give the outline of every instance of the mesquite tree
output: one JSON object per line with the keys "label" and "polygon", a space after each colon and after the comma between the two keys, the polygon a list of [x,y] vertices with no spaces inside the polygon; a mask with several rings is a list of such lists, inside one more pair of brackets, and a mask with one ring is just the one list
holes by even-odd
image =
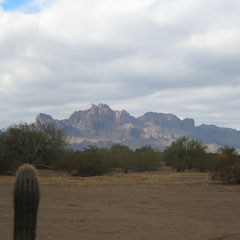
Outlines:
{"label": "mesquite tree", "polygon": [[54,127],[46,125],[43,129],[35,129],[34,125],[22,124],[9,127],[4,133],[0,135],[0,151],[3,155],[0,155],[0,171],[11,167],[8,163],[16,163],[14,166],[18,163],[23,163],[36,164],[36,162],[41,162],[45,164],[51,164],[55,160],[56,160],[63,150],[66,143],[65,138],[63,131],[54,128]]}

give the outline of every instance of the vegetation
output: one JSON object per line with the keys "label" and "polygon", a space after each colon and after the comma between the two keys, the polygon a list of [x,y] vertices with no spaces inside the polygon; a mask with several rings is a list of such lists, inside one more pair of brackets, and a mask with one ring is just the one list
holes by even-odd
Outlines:
{"label": "vegetation", "polygon": [[90,147],[82,151],[75,151],[65,148],[65,138],[63,132],[48,125],[40,131],[36,129],[31,125],[23,124],[19,124],[8,128],[4,133],[0,135],[0,174],[14,174],[19,166],[24,163],[34,164],[36,166],[48,166],[68,170],[72,175],[79,176],[91,176],[102,175],[114,171],[122,171],[127,174],[130,171],[154,171],[159,169],[164,161],[166,165],[180,172],[186,169],[192,169],[200,171],[210,171],[212,179],[228,183],[240,183],[240,157],[235,149],[227,146],[220,148],[217,153],[208,153],[206,146],[199,141],[185,137],[180,138],[175,141],[163,152],[157,151],[147,146],[137,149],[134,151],[128,147],[118,144],[113,145],[110,149],[105,148],[99,149],[95,147]]}
{"label": "vegetation", "polygon": [[135,170],[140,171],[155,171],[159,169],[161,165],[162,155],[160,152],[153,150],[151,147],[147,146],[146,146],[139,149],[136,149],[135,154]]}
{"label": "vegetation", "polygon": [[160,153],[154,150],[149,147],[145,147],[134,151],[125,146],[117,144],[108,149],[100,149],[93,147],[88,148],[83,151],[69,152],[67,157],[58,162],[58,167],[64,169],[68,170],[72,175],[81,176],[89,176],[102,175],[110,172],[119,170],[127,173],[130,171],[151,171],[158,170],[160,166],[161,157]]}
{"label": "vegetation", "polygon": [[213,168],[211,174],[212,174],[212,178],[213,180],[217,180],[226,183],[240,183],[240,157],[236,150],[233,148],[226,146],[222,147],[218,150],[218,161],[215,168]]}
{"label": "vegetation", "polygon": [[210,171],[212,180],[215,180],[226,183],[240,183],[240,157],[238,153],[234,148],[226,146],[220,147],[217,153],[207,153],[206,150],[207,148],[201,142],[185,137],[183,137],[171,143],[171,145],[164,152],[164,158],[166,165],[176,169],[178,172],[183,171],[187,168],[192,170],[192,168],[197,169],[202,172],[208,170]]}
{"label": "vegetation", "polygon": [[111,164],[108,157],[108,150],[106,149],[99,149],[95,147],[90,147],[84,151],[80,151],[72,152],[69,156],[69,157],[65,159],[60,163],[59,167],[60,167],[69,171],[72,175],[79,176],[91,176],[102,175],[111,171]]}
{"label": "vegetation", "polygon": [[164,152],[164,159],[166,163],[166,165],[176,169],[178,172],[183,171],[187,168],[189,169],[196,168],[200,170],[200,171],[204,171],[208,169],[207,153],[206,152],[207,147],[200,142],[196,140],[190,139],[186,137],[182,137],[175,141],[171,143],[171,144]]}
{"label": "vegetation", "polygon": [[112,161],[112,166],[116,169],[121,169],[126,173],[128,173],[128,171],[133,169],[134,168],[134,164],[133,151],[126,146],[120,145],[121,144],[116,144],[112,146],[110,150],[110,154]]}
{"label": "vegetation", "polygon": [[26,163],[33,164],[37,166],[47,165],[68,170],[72,175],[85,176],[92,176],[105,174],[114,170],[120,170],[126,173],[129,171],[136,171],[157,170],[160,166],[161,157],[159,152],[156,151],[149,147],[144,147],[135,151],[131,150],[127,146],[123,146],[118,144],[114,145],[109,149],[99,149],[95,147],[88,148],[83,151],[72,151],[65,148],[65,139],[62,131],[56,129],[50,126],[47,126],[40,131],[34,128],[34,126],[25,124],[19,124],[8,128],[4,133],[0,135],[0,174],[13,174],[21,164]]}
{"label": "vegetation", "polygon": [[34,240],[36,235],[37,217],[38,207],[40,196],[38,177],[35,169],[32,165],[26,164],[21,166],[17,174],[14,189],[14,240]]}
{"label": "vegetation", "polygon": [[56,129],[50,126],[46,126],[41,132],[33,127],[26,124],[20,124],[13,126],[9,127],[4,133],[0,135],[0,173],[4,174],[11,173],[15,172],[19,165],[24,163],[35,164],[46,164],[50,165],[55,163],[54,162],[61,154],[64,149],[65,139],[62,131]]}

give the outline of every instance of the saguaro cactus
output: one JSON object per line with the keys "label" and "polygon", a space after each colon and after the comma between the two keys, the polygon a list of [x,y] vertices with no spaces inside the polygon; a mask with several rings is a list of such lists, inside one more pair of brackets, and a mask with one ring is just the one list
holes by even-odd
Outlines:
{"label": "saguaro cactus", "polygon": [[14,190],[14,240],[35,240],[36,233],[37,219],[37,215],[38,207],[40,196],[38,176],[35,168],[32,165],[26,164],[19,168],[16,178]]}

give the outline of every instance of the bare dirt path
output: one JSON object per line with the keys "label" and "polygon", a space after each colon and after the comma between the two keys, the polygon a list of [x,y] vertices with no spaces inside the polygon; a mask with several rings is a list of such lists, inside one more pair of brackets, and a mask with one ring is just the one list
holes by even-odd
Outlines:
{"label": "bare dirt path", "polygon": [[[136,174],[117,174],[93,178],[73,178],[63,174],[48,173],[43,171],[40,175],[41,189],[42,194],[39,211],[38,222],[37,240],[116,240],[191,240],[240,240],[240,186],[227,186],[212,184],[208,179],[207,174],[191,173],[180,174],[172,172],[164,172]],[[14,177],[0,177],[0,240],[12,240],[13,218],[12,193]]]}

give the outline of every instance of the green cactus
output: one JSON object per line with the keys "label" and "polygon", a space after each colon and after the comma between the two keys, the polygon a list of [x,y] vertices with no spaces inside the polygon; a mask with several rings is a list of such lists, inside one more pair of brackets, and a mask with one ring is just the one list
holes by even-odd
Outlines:
{"label": "green cactus", "polygon": [[40,196],[38,176],[36,170],[33,166],[28,164],[24,164],[24,165],[20,167],[17,173],[14,189],[14,240],[35,240],[36,233],[37,219],[37,215],[38,207]]}

